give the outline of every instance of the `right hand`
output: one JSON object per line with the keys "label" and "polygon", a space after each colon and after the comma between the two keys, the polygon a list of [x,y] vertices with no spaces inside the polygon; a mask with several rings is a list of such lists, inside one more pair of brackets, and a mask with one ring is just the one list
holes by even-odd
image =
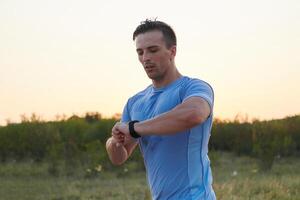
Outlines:
{"label": "right hand", "polygon": [[112,129],[112,137],[114,141],[115,143],[116,141],[116,146],[122,146],[120,145],[124,146],[125,144],[125,134],[121,132],[118,128],[118,127],[121,123],[122,122],[117,122]]}

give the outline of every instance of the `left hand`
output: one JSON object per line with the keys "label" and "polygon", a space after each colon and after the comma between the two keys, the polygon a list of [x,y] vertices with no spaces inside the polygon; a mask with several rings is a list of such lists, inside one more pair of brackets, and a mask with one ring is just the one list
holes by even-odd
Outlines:
{"label": "left hand", "polygon": [[124,140],[124,144],[127,144],[132,141],[135,140],[130,134],[129,132],[129,128],[128,124],[124,123],[117,123],[117,125],[116,123],[114,127],[115,131],[116,132],[117,132],[122,135],[122,137]]}

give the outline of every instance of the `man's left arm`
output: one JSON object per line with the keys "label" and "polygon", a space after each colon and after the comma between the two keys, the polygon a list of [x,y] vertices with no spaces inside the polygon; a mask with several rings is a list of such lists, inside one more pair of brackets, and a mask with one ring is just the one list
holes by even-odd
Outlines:
{"label": "man's left arm", "polygon": [[[204,122],[209,116],[211,112],[211,109],[208,103],[204,98],[195,96],[196,97],[191,97],[187,99],[182,103],[178,105],[173,109],[167,112],[157,116],[154,118],[136,123],[134,125],[134,129],[138,134],[142,136],[147,135],[168,135],[177,133],[191,128],[195,126]],[[123,124],[118,128],[123,132],[129,133],[128,124]]]}

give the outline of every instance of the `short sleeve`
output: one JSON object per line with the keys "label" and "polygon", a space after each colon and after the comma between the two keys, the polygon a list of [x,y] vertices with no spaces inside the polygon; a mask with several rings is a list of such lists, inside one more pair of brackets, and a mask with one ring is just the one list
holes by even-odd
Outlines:
{"label": "short sleeve", "polygon": [[129,110],[128,105],[129,107],[128,103],[129,105],[129,101],[128,101],[125,106],[123,110],[121,121],[121,122],[126,123],[130,121],[131,121]]}
{"label": "short sleeve", "polygon": [[186,85],[185,86],[182,92],[183,96],[182,97],[182,101],[184,101],[191,97],[200,97],[207,101],[211,109],[211,111],[213,110],[214,98],[214,93],[212,87],[207,83],[198,79],[190,79]]}

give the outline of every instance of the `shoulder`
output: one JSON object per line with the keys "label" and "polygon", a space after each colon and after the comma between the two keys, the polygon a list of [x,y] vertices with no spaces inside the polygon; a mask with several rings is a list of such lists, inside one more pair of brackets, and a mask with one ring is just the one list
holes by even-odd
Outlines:
{"label": "shoulder", "polygon": [[188,89],[190,87],[202,87],[207,88],[212,91],[213,91],[213,89],[211,85],[207,82],[203,80],[198,78],[194,78],[188,77],[186,75],[185,80],[183,86],[184,88]]}
{"label": "shoulder", "polygon": [[212,86],[207,82],[198,78],[191,78],[186,76],[184,79],[183,83],[181,87],[181,93],[199,92],[202,91],[200,92],[208,93],[212,96],[214,96],[214,91]]}
{"label": "shoulder", "polygon": [[180,98],[184,101],[191,97],[199,97],[203,98],[208,102],[211,107],[213,107],[214,97],[214,93],[213,89],[210,84],[203,80],[196,78],[185,77],[185,79],[184,83],[181,88],[180,94]]}

